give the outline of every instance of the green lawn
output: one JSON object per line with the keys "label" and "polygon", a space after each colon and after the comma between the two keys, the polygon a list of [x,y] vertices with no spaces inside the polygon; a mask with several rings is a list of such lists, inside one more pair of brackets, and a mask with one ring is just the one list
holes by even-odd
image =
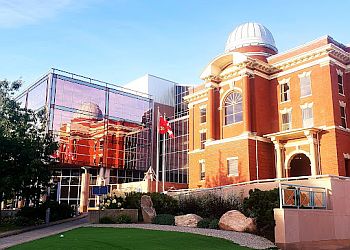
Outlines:
{"label": "green lawn", "polygon": [[94,228],[79,228],[61,234],[65,235],[62,239],[59,235],[56,235],[30,242],[13,247],[10,249],[62,249],[66,250],[71,249],[117,249],[124,250],[129,249],[156,250],[169,249],[179,250],[183,249],[188,250],[223,249],[250,249],[245,247],[242,247],[227,240],[188,233],[172,232],[159,231],[139,229],[100,228]]}

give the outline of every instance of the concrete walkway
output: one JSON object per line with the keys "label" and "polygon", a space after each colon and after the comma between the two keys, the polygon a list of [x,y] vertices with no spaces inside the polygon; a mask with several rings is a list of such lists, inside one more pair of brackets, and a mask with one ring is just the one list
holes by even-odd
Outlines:
{"label": "concrete walkway", "polygon": [[88,223],[88,221],[86,217],[80,219],[64,223],[51,226],[23,233],[2,238],[0,238],[0,249],[4,249],[12,246],[31,241],[45,237],[57,234],[66,231],[83,226],[83,225]]}

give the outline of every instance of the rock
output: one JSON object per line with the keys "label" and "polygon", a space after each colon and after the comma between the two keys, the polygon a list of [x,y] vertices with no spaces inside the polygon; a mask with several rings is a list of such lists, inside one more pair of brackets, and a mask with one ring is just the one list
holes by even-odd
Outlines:
{"label": "rock", "polygon": [[202,217],[199,216],[195,214],[186,214],[188,215],[176,216],[175,217],[175,224],[176,226],[193,227],[197,227],[197,223],[202,220]]}
{"label": "rock", "polygon": [[153,207],[153,203],[150,196],[146,195],[143,195],[141,198],[141,207],[143,219],[145,223],[152,223],[153,218],[156,216],[156,212],[154,208]]}
{"label": "rock", "polygon": [[247,217],[240,212],[236,210],[232,210],[227,212],[223,215],[222,216],[219,221],[219,228],[223,230],[235,231],[240,232],[254,232],[256,229],[256,227],[254,219],[250,218]]}

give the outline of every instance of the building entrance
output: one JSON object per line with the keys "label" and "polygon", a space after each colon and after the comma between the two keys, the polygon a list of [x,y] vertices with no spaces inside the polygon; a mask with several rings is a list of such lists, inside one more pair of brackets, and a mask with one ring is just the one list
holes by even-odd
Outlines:
{"label": "building entrance", "polygon": [[290,162],[290,177],[306,176],[310,176],[311,174],[311,163],[309,157],[302,153],[295,155]]}

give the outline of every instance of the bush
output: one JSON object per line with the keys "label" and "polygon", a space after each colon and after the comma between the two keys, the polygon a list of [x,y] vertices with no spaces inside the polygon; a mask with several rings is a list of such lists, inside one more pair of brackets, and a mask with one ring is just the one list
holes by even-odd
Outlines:
{"label": "bush", "polygon": [[130,224],[132,221],[130,216],[125,214],[121,214],[117,216],[115,220],[115,223],[120,224]]}
{"label": "bush", "polygon": [[219,229],[219,219],[214,219],[210,221],[209,226],[210,229]]}
{"label": "bush", "polygon": [[204,218],[217,219],[221,217],[225,213],[230,210],[240,210],[241,206],[238,200],[234,197],[227,198],[223,198],[218,195],[211,193],[206,194],[195,196],[187,196],[179,199],[179,208],[180,214],[185,214],[194,213]]}
{"label": "bush", "polygon": [[175,216],[170,214],[158,214],[153,220],[152,222],[153,224],[166,225],[175,225]]}
{"label": "bush", "polygon": [[99,223],[104,224],[114,224],[115,222],[116,221],[112,218],[107,216],[103,216],[105,217],[100,218]]}
{"label": "bush", "polygon": [[275,189],[267,191],[262,191],[258,189],[254,189],[249,191],[249,197],[244,199],[243,203],[243,207],[242,211],[245,215],[256,219],[257,229],[258,229],[258,233],[267,238],[274,241],[274,229],[275,225],[274,214],[273,209],[279,207],[279,198],[278,189]]}
{"label": "bush", "polygon": [[177,214],[179,209],[178,201],[172,197],[168,195],[160,193],[152,193],[150,194],[153,204],[153,206],[158,214]]}
{"label": "bush", "polygon": [[212,220],[208,218],[204,218],[204,219],[198,222],[197,225],[198,228],[209,228],[209,225],[211,221]]}
{"label": "bush", "polygon": [[140,203],[142,195],[144,195],[144,193],[139,193],[131,192],[133,193],[128,193],[126,194],[125,203],[125,208],[128,209],[138,209],[138,221],[143,221],[142,212]]}
{"label": "bush", "polygon": [[67,204],[63,203],[59,204],[58,202],[54,201],[47,201],[36,208],[32,207],[23,207],[16,215],[16,217],[23,217],[31,219],[36,220],[36,219],[45,220],[46,214],[46,209],[50,207],[50,221],[55,221],[64,219],[72,217],[74,215],[74,211],[72,207],[71,207]]}

